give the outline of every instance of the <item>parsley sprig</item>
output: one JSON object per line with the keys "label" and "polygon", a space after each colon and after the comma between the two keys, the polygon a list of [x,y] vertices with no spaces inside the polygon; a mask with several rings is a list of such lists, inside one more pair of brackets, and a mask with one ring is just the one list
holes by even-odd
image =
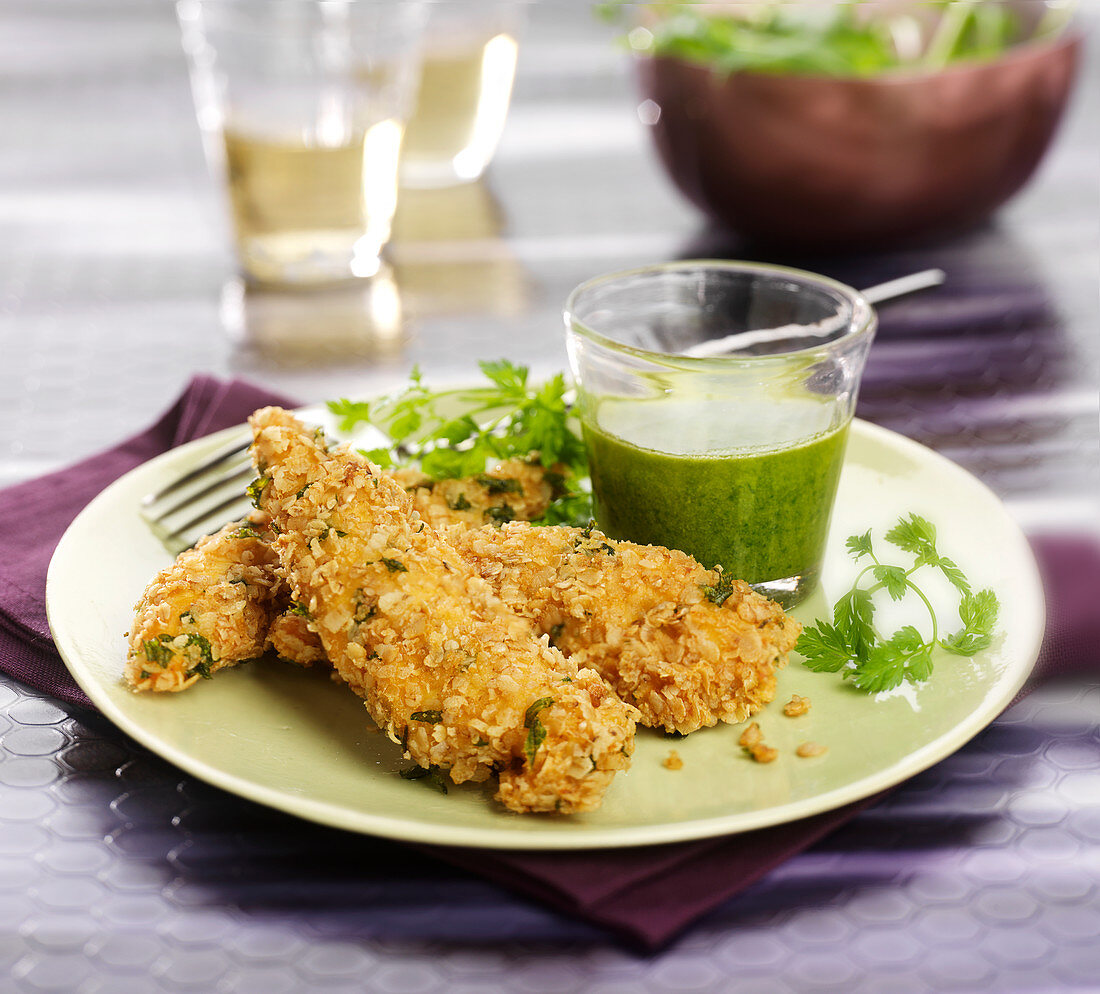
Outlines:
{"label": "parsley sprig", "polygon": [[[874,549],[870,531],[848,538],[846,548],[857,563],[869,559],[849,590],[834,604],[832,624],[822,620],[804,630],[796,646],[809,669],[820,672],[838,672],[860,689],[874,694],[892,689],[906,681],[915,684],[928,680],[933,668],[933,652],[938,648],[957,655],[972,656],[991,644],[1000,603],[990,588],[975,592],[956,562],[938,553],[935,528],[926,518],[910,513],[886,533],[885,540],[915,558],[911,567],[882,562]],[[931,621],[931,636],[927,640],[915,626],[907,624],[885,639],[874,626],[875,594],[883,590],[896,602],[911,593],[923,602]],[[938,619],[930,600],[913,578],[922,569],[936,569],[959,592],[961,629],[941,638]]]}
{"label": "parsley sprig", "polygon": [[419,369],[414,367],[408,384],[398,392],[375,401],[355,402],[345,399],[329,402],[328,409],[340,418],[339,428],[347,432],[366,422],[385,433],[391,443],[364,453],[385,469],[416,460],[425,474],[435,479],[478,477],[494,462],[510,458],[525,458],[535,450],[544,468],[562,464],[567,472],[555,475],[555,498],[546,515],[535,524],[585,524],[591,516],[591,498],[579,484],[588,471],[584,443],[571,426],[567,384],[562,373],[538,384],[529,382],[529,368],[504,360],[479,362],[479,368],[488,381],[487,385],[435,390],[425,385]]}

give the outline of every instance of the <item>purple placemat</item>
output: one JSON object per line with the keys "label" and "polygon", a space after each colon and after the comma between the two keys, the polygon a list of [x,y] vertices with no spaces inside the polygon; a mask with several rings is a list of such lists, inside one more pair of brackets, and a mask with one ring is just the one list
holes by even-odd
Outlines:
{"label": "purple placemat", "polygon": [[[504,853],[472,849],[428,848],[432,854],[570,913],[620,933],[647,948],[657,948],[697,918],[876,801],[872,798],[790,824],[741,835],[623,851],[603,850],[572,853]],[[251,384],[196,377],[175,404],[154,425],[117,446],[64,470],[0,491],[0,670],[71,704],[92,707],[66,671],[51,643],[44,607],[45,578],[51,555],[63,532],[88,501],[120,475],[173,446],[240,423],[259,405],[293,403]],[[1044,575],[1050,623],[1033,681],[1100,665],[1100,613],[1094,608],[1100,591],[1100,554],[1095,543],[1084,539],[1042,538],[1034,542]]]}

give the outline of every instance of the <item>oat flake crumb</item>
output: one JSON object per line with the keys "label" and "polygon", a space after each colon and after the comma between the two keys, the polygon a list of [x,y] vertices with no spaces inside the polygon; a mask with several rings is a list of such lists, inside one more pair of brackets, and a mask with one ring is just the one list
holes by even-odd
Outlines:
{"label": "oat flake crumb", "polygon": [[796,755],[803,758],[810,758],[822,755],[827,751],[827,747],[812,741],[808,741],[798,746],[796,750]]}
{"label": "oat flake crumb", "polygon": [[758,723],[752,722],[745,730],[739,738],[739,745],[749,750],[762,743],[763,737]]}
{"label": "oat flake crumb", "polygon": [[769,763],[775,760],[778,755],[778,750],[761,743],[748,750],[752,759],[758,763]]}
{"label": "oat flake crumb", "polygon": [[676,750],[670,750],[668,756],[662,761],[662,765],[669,770],[679,770],[683,768],[683,761]]}
{"label": "oat flake crumb", "polygon": [[783,707],[783,714],[789,717],[794,717],[806,714],[810,708],[810,698],[802,697],[796,694],[792,696],[791,700]]}

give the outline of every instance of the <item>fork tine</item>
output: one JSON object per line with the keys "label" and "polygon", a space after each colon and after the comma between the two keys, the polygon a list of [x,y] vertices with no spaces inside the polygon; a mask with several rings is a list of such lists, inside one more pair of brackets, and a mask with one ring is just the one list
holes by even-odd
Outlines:
{"label": "fork tine", "polygon": [[[235,482],[242,482],[255,474],[249,463],[236,468],[231,468],[198,491],[182,495],[174,503],[162,508],[157,508],[155,514],[150,510],[145,518],[152,523],[158,523],[178,512],[185,507],[195,504],[212,494]],[[234,500],[239,500],[243,494],[243,488],[237,488],[233,497],[224,503],[212,509],[210,513],[223,507]],[[156,502],[145,498],[142,503],[148,508],[152,508]],[[171,489],[177,489],[179,485],[178,481]],[[192,479],[196,479],[195,474],[189,474]]]}
{"label": "fork tine", "polygon": [[158,502],[168,495],[198,478],[205,475],[225,460],[246,450],[252,441],[249,437],[242,441],[233,443],[211,456],[206,461],[187,473],[155,492],[147,495],[142,499],[142,505],[147,507]]}
{"label": "fork tine", "polygon": [[[162,541],[175,543],[185,540],[188,532],[201,523],[217,516],[222,526],[226,523],[224,512],[236,506],[241,506],[245,500],[244,495],[239,492],[227,498],[218,504],[203,510],[169,531],[163,531]],[[163,529],[163,518],[153,524],[160,525]],[[185,542],[181,547],[187,547],[189,543]]]}

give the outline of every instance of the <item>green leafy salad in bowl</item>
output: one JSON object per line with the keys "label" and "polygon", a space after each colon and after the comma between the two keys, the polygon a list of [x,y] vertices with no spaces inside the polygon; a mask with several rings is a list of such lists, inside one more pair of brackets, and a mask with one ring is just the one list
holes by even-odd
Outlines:
{"label": "green leafy salad in bowl", "polygon": [[[704,65],[726,74],[740,71],[861,77],[899,70],[936,70],[957,62],[994,60],[1017,43],[1052,38],[1064,30],[1071,17],[1075,3],[1032,4],[1041,10],[1038,17],[1016,5],[990,0],[928,0],[924,3],[795,3],[762,1],[725,4],[661,2],[644,5],[641,23],[626,36],[630,47],[639,54],[675,58]],[[624,4],[603,4],[601,9],[611,20],[622,16]]]}
{"label": "green leafy salad in bowl", "polygon": [[1028,182],[1051,143],[1073,87],[1083,39],[1073,24],[1074,3],[1019,0],[960,0],[790,3],[769,1],[722,4],[658,3],[630,6],[635,21],[625,24],[626,5],[612,5],[633,55],[642,99],[638,112],[671,179],[683,195],[721,225],[751,241],[784,249],[862,251],[924,243],[962,232],[983,221]]}

